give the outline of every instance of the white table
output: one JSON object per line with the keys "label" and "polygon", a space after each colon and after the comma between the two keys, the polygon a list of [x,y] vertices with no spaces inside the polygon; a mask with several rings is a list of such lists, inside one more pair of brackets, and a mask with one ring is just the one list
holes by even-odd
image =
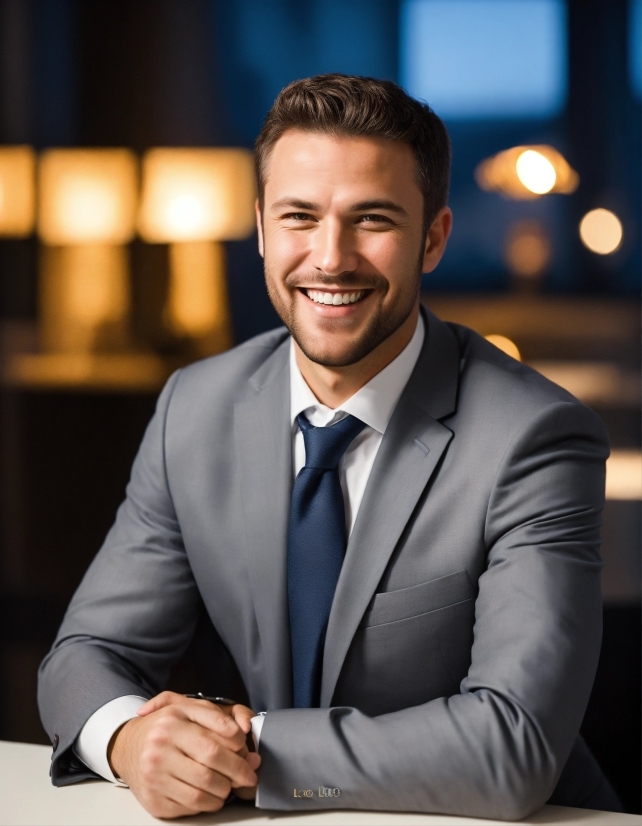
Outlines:
{"label": "white table", "polygon": [[[109,826],[144,826],[148,824],[168,824],[149,815],[140,805],[129,790],[101,781],[86,782],[62,788],[52,787],[49,776],[51,748],[21,743],[0,742],[0,825],[5,826]],[[345,826],[490,826],[502,822],[478,819],[432,815],[345,811],[312,812],[308,814],[268,812],[254,809],[229,807],[215,815],[205,814],[173,821],[177,823],[210,824],[250,824],[256,826],[263,824],[307,824],[311,826],[330,824]],[[642,826],[642,816],[611,813],[551,806],[546,806],[535,815],[521,822],[525,824],[563,824],[567,826],[636,824]]]}

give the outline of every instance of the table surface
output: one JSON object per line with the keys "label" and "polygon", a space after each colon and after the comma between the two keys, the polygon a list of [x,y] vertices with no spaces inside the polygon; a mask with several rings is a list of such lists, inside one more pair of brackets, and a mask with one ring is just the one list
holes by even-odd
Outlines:
{"label": "table surface", "polygon": [[[52,787],[49,776],[51,748],[21,743],[0,742],[0,825],[5,826],[133,826],[167,823],[151,816],[140,805],[129,790],[103,781],[91,781],[61,788]],[[313,826],[340,824],[347,826],[465,826],[491,826],[502,821],[423,814],[349,811],[319,811],[306,814],[271,812],[243,807],[230,807],[217,814],[204,814],[172,821],[178,823],[209,824],[229,824],[259,826],[263,824],[307,824]],[[551,806],[545,806],[539,812],[520,823],[530,826],[537,824],[562,824],[566,826],[638,824],[642,826],[642,816],[611,813]]]}

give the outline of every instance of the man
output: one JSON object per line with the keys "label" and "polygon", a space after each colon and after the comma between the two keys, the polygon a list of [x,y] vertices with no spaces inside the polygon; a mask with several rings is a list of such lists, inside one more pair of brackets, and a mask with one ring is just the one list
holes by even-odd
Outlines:
{"label": "man", "polygon": [[[124,781],[151,812],[161,818],[220,808],[231,792],[273,809],[349,808],[424,811],[509,819],[522,818],[550,799],[571,805],[618,807],[609,787],[578,735],[597,665],[601,632],[599,529],[608,441],[601,420],[564,391],[500,352],[468,329],[444,323],[419,308],[420,275],[437,267],[450,234],[448,137],[439,118],[392,83],[329,74],[293,83],[279,95],[257,141],[258,231],[269,295],[285,325],[227,353],[178,371],[163,391],[141,447],[118,519],[81,585],[41,671],[40,702],[44,724],[54,743],[53,782],[60,785],[95,774]],[[243,677],[252,708],[158,693],[193,633],[199,596]],[[246,750],[251,727],[260,753]]]}

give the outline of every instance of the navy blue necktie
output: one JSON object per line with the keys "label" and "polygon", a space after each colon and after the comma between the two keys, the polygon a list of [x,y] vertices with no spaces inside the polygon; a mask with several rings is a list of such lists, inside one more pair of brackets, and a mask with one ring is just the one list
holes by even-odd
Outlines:
{"label": "navy blue necktie", "polygon": [[345,511],[337,467],[343,454],[365,424],[351,415],[328,427],[313,427],[302,413],[297,418],[305,443],[306,464],[297,475],[292,492],[288,544],[288,596],[293,676],[293,705],[298,708],[318,707],[319,703],[322,659],[327,623],[346,548]]}

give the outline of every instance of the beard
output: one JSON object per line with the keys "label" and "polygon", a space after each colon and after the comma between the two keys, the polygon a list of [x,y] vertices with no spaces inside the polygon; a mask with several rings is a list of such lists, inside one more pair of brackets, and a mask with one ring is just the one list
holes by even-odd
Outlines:
{"label": "beard", "polygon": [[[351,366],[361,361],[398,330],[411,315],[420,292],[421,266],[420,261],[412,278],[413,288],[399,295],[394,305],[384,309],[381,302],[377,305],[364,326],[340,352],[330,355],[324,346],[333,334],[330,329],[324,336],[312,335],[296,315],[294,299],[287,301],[272,284],[278,283],[278,279],[272,277],[266,263],[265,277],[268,293],[275,310],[306,357],[311,361],[325,367],[338,368]],[[340,289],[373,290],[384,298],[387,290],[387,281],[379,276],[360,276],[356,278],[352,272],[333,277],[313,273],[308,276],[299,274],[286,277],[285,284],[289,294],[298,289],[305,288],[306,284],[323,285]],[[341,318],[329,322],[337,326],[341,324]]]}

